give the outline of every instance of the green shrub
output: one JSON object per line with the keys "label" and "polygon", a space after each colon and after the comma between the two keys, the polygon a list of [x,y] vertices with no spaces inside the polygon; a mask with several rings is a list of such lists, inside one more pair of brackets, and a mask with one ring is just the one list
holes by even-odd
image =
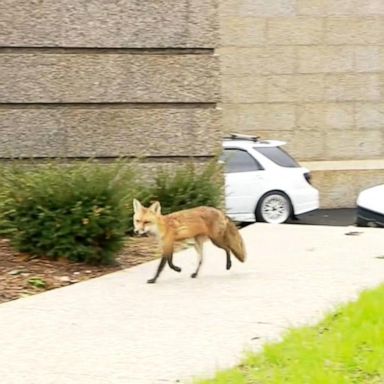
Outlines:
{"label": "green shrub", "polygon": [[5,217],[4,213],[6,210],[8,205],[9,193],[8,189],[7,189],[3,179],[0,175],[0,236],[5,237],[6,237],[10,236],[13,231],[14,233],[14,228]]}
{"label": "green shrub", "polygon": [[65,257],[72,261],[96,264],[107,264],[113,262],[115,254],[122,248],[127,224],[127,216],[132,214],[131,203],[136,185],[132,168],[125,164],[105,165],[88,162],[68,166],[53,164],[30,168],[12,167],[2,174],[3,192],[3,203],[0,208],[3,212],[3,224],[10,231],[13,245],[20,251],[39,256],[44,255],[54,259]]}
{"label": "green shrub", "polygon": [[194,163],[189,163],[185,165],[173,172],[161,170],[156,177],[153,185],[146,192],[142,202],[147,203],[156,200],[160,201],[162,208],[162,213],[165,214],[171,213],[179,210],[191,208],[204,205],[215,207],[220,207],[222,200],[222,178],[221,167],[215,159],[199,169]]}
{"label": "green shrub", "polygon": [[220,207],[222,200],[222,176],[219,164],[215,160],[206,165],[198,167],[191,163],[181,167],[174,172],[163,170],[159,171],[152,183],[143,183],[133,172],[134,165],[121,162],[111,165],[107,165],[91,162],[68,165],[53,164],[23,167],[19,166],[5,166],[0,169],[0,234],[11,237],[12,243],[17,250],[38,256],[45,256],[55,259],[63,257],[72,261],[96,264],[106,264],[114,261],[115,254],[121,249],[125,235],[133,232],[133,214],[132,199],[137,198],[145,205],[156,200],[161,201],[163,214],[202,205]]}

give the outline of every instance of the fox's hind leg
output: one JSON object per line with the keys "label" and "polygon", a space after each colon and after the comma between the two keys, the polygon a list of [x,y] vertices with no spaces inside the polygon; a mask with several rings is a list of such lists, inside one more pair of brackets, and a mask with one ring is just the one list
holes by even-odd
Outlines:
{"label": "fox's hind leg", "polygon": [[227,260],[226,265],[226,269],[229,270],[231,268],[232,264],[231,260],[230,253],[227,249],[226,251]]}
{"label": "fox's hind leg", "polygon": [[230,251],[227,249],[225,249],[226,255],[226,269],[229,270],[231,268],[232,264],[231,260]]}
{"label": "fox's hind leg", "polygon": [[213,244],[220,248],[225,250],[226,254],[226,269],[228,270],[231,268],[232,264],[231,260],[231,256],[229,247],[226,246],[224,240],[221,239],[217,237],[215,238],[210,238]]}
{"label": "fox's hind leg", "polygon": [[196,270],[191,276],[192,278],[196,278],[197,277],[203,261],[203,247],[204,237],[200,236],[196,236],[195,238],[195,242],[194,246],[198,255],[199,259],[198,260],[198,265]]}

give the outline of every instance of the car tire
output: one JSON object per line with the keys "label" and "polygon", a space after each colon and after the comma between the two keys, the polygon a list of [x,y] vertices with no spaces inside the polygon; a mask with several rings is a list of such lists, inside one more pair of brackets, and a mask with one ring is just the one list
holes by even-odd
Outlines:
{"label": "car tire", "polygon": [[265,222],[273,224],[280,224],[286,222],[292,215],[292,205],[290,200],[288,196],[282,192],[276,191],[271,191],[262,196],[259,201],[256,210],[256,220],[260,222]]}

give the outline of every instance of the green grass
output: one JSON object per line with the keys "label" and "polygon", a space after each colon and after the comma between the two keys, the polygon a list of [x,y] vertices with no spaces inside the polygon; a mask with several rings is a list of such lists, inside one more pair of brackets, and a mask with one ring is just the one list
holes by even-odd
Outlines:
{"label": "green grass", "polygon": [[270,344],[266,345],[261,353],[248,355],[242,364],[231,370],[218,373],[215,379],[199,381],[199,384],[333,384],[375,384],[384,383],[384,285],[374,290],[363,292],[357,301],[342,307],[335,312],[329,315],[317,326],[295,329],[288,332],[281,343]]}

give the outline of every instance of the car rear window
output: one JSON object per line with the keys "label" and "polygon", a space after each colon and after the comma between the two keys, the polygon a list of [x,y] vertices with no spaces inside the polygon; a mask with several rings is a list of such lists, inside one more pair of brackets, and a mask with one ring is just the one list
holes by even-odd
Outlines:
{"label": "car rear window", "polygon": [[247,151],[238,149],[225,149],[222,155],[220,160],[224,162],[225,170],[226,173],[247,172],[251,171],[255,171],[263,169],[262,167]]}
{"label": "car rear window", "polygon": [[287,167],[291,168],[300,167],[298,163],[284,150],[280,147],[255,147],[254,149],[259,152],[265,156],[270,160],[283,167]]}

